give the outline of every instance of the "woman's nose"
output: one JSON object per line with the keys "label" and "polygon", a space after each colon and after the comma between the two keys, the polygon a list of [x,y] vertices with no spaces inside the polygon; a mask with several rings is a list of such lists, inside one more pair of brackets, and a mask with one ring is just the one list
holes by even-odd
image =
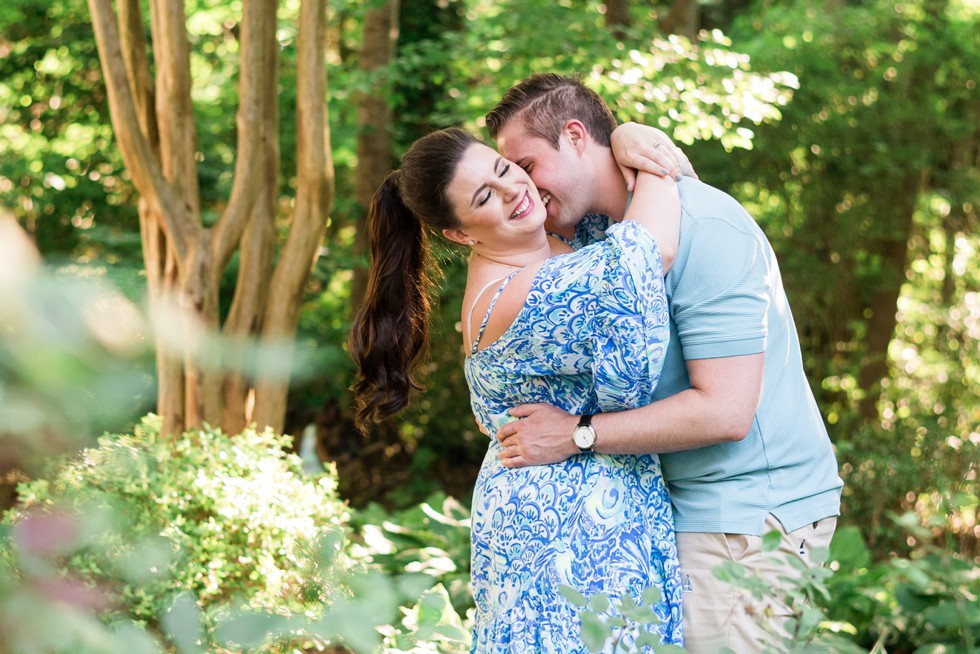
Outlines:
{"label": "woman's nose", "polygon": [[523,186],[515,180],[505,179],[501,179],[499,183],[500,185],[500,191],[502,198],[506,201],[511,201],[517,197],[523,190]]}

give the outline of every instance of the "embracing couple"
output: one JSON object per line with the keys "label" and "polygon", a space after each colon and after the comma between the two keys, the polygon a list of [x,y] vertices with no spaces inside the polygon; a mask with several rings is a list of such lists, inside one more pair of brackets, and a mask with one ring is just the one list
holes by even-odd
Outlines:
{"label": "embracing couple", "polygon": [[[694,652],[755,652],[782,635],[786,607],[762,608],[749,596],[713,576],[712,569],[730,559],[776,588],[800,571],[786,556],[807,565],[810,548],[827,546],[835,528],[842,486],[830,441],[804,374],[798,339],[773,250],[759,227],[733,198],[697,180],[685,156],[659,130],[632,124],[618,126],[605,102],[576,78],[539,73],[514,86],[486,118],[499,153],[459,128],[435,132],[417,140],[374,197],[370,217],[372,259],[368,293],[352,327],[350,349],[360,369],[354,388],[361,424],[387,418],[403,409],[417,384],[411,374],[424,355],[428,318],[427,229],[471,250],[461,324],[472,410],[491,440],[474,491],[472,511],[472,584],[475,603],[474,652],[585,652],[577,610],[561,593],[565,585],[584,595],[640,599],[648,586],[660,591],[650,635]],[[775,556],[762,549],[762,535],[774,530],[783,536]],[[632,633],[619,646],[634,647]]]}

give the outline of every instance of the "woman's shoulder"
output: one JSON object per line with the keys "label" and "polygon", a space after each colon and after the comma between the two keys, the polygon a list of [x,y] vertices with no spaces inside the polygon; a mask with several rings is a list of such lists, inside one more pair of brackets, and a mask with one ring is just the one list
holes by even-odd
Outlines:
{"label": "woman's shoulder", "polygon": [[521,313],[539,270],[546,260],[501,276],[498,271],[484,271],[468,280],[468,285],[463,304],[463,334],[466,351],[470,352],[482,325],[487,322],[479,338],[478,349],[482,349],[502,337]]}

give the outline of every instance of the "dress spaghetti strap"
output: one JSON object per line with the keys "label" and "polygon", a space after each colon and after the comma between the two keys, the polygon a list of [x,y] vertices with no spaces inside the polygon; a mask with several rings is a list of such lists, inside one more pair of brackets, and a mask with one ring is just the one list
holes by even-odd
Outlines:
{"label": "dress spaghetti strap", "polygon": [[491,314],[496,303],[504,289],[514,276],[520,271],[518,270],[505,277],[495,278],[488,283],[478,292],[467,318],[466,331],[467,335],[471,333],[472,315],[477,303],[484,292],[494,284],[502,281],[490,303],[487,311],[483,319],[476,337],[472,344],[470,354],[471,355],[477,352],[478,345],[483,335]]}

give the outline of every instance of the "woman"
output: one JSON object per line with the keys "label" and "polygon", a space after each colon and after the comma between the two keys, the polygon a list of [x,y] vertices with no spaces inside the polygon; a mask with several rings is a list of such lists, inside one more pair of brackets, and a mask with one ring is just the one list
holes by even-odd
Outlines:
{"label": "woman", "polygon": [[370,216],[372,263],[368,292],[351,331],[351,351],[361,371],[354,387],[360,424],[388,417],[404,408],[414,384],[410,372],[423,354],[427,324],[426,227],[472,249],[462,315],[466,374],[476,419],[491,437],[474,493],[472,521],[472,579],[475,602],[474,651],[585,653],[576,608],[564,599],[559,589],[566,585],[589,597],[600,592],[614,598],[629,594],[638,600],[645,587],[656,586],[663,592],[655,611],[663,622],[651,629],[667,642],[681,644],[680,578],[669,503],[656,456],[610,456],[587,452],[555,465],[510,469],[502,467],[494,434],[510,407],[522,402],[550,402],[581,415],[648,404],[657,380],[669,333],[661,254],[670,261],[678,241],[679,202],[674,182],[640,173],[625,222],[610,228],[607,240],[575,252],[545,232],[546,207],[527,174],[461,129],[446,129],[418,140],[375,195]]}

